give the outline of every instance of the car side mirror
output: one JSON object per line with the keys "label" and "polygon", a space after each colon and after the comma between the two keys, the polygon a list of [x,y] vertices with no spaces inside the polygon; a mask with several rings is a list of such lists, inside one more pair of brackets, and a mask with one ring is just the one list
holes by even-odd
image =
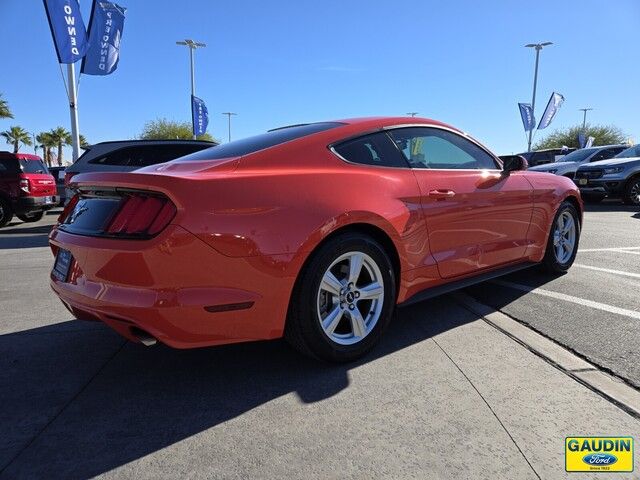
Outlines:
{"label": "car side mirror", "polygon": [[514,171],[526,170],[528,167],[528,162],[523,156],[519,155],[506,155],[498,157],[503,161],[503,174],[508,175]]}

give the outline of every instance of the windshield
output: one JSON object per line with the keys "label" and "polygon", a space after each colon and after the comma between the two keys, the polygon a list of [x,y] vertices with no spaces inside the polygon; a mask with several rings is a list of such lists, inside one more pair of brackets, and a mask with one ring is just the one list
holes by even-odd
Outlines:
{"label": "windshield", "polygon": [[40,174],[44,174],[48,173],[47,169],[41,160],[35,160],[19,159],[21,171],[24,173]]}
{"label": "windshield", "polygon": [[586,159],[599,149],[591,148],[593,149],[583,149],[577,150],[557,160],[557,162],[580,162]]}
{"label": "windshield", "polygon": [[234,141],[221,145],[213,147],[179,158],[176,162],[199,160],[209,160],[229,158],[246,155],[261,150],[302,137],[337,127],[344,124],[335,122],[325,122],[323,123],[316,123],[294,126],[273,130],[263,134]]}
{"label": "windshield", "polygon": [[640,144],[638,144],[624,150],[614,157],[615,158],[621,158],[640,157]]}

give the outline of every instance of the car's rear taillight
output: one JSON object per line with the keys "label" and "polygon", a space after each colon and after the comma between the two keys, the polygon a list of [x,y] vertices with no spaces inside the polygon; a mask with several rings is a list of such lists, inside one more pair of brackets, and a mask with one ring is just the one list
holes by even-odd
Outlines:
{"label": "car's rear taillight", "polygon": [[105,229],[105,233],[109,235],[121,235],[126,236],[133,235],[152,236],[160,232],[166,227],[176,214],[176,207],[171,201],[164,197],[154,196],[149,196],[135,193],[127,195],[121,202],[120,207],[110,221]]}
{"label": "car's rear taillight", "polygon": [[31,187],[29,179],[22,178],[19,182],[19,186],[21,191],[25,193],[29,194],[31,190]]}
{"label": "car's rear taillight", "polygon": [[64,208],[62,212],[59,216],[57,222],[58,220],[58,224],[60,224],[64,222],[68,216],[74,209],[79,199],[79,195],[75,194],[71,199]]}
{"label": "car's rear taillight", "polygon": [[72,177],[76,175],[76,173],[70,172],[69,173],[65,173],[64,178],[64,186],[67,187],[71,181]]}

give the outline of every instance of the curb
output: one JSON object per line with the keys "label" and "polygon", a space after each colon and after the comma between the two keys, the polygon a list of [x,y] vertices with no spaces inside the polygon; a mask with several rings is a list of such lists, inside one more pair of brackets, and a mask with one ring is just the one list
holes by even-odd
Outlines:
{"label": "curb", "polygon": [[628,385],[621,380],[603,371],[597,366],[581,358],[558,344],[499,311],[481,303],[464,293],[457,293],[452,296],[464,308],[479,316],[490,325],[519,343],[529,350],[569,376],[605,398],[623,410],[636,418],[640,418],[640,391]]}

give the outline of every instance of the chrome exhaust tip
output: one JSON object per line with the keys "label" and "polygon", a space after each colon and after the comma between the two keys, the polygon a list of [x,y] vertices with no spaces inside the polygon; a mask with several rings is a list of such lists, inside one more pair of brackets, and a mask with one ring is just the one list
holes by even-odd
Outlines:
{"label": "chrome exhaust tip", "polygon": [[136,327],[132,327],[131,330],[132,335],[141,343],[147,347],[152,346],[158,343],[156,338],[152,336],[143,330]]}

